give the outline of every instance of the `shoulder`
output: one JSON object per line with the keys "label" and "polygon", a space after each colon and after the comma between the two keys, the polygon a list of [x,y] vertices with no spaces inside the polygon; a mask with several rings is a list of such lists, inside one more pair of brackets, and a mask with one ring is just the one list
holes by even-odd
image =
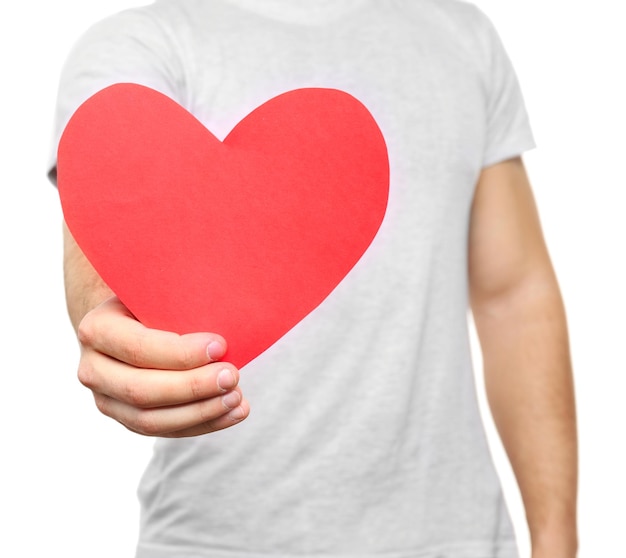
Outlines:
{"label": "shoulder", "polygon": [[158,3],[142,7],[129,9],[116,13],[96,22],[89,27],[78,37],[68,58],[70,62],[74,55],[85,50],[96,51],[105,47],[115,46],[117,51],[120,47],[129,46],[133,40],[137,46],[146,41],[155,42],[162,39],[167,35],[169,26],[160,9],[157,9]]}
{"label": "shoulder", "polygon": [[151,4],[118,12],[92,24],[75,41],[65,60],[59,80],[55,115],[53,147],[55,146],[67,122],[77,107],[98,91],[114,83],[127,82],[138,83],[154,89],[180,102],[184,101],[185,65],[188,54],[181,38],[188,34],[188,27],[194,16],[193,6],[199,6],[201,0],[158,0]]}
{"label": "shoulder", "polygon": [[487,15],[475,4],[462,0],[401,0],[404,8],[409,18],[418,18],[424,20],[434,29],[443,34],[449,40],[470,51],[474,54],[484,54],[491,49],[496,32],[493,24]]}
{"label": "shoulder", "polygon": [[493,51],[500,48],[498,36],[493,24],[487,15],[477,6],[470,2],[462,0],[397,0],[397,5],[402,7],[403,16],[410,22],[415,22],[415,29],[426,32],[444,48],[452,52],[480,71],[484,71],[489,66]]}
{"label": "shoulder", "polygon": [[60,96],[70,98],[73,104],[80,102],[96,91],[113,83],[126,81],[135,82],[157,89],[171,96],[175,96],[177,84],[180,80],[183,54],[179,38],[183,35],[190,16],[185,12],[186,1],[177,2],[161,0],[148,5],[118,12],[93,24],[76,40],[65,61],[60,80]]}

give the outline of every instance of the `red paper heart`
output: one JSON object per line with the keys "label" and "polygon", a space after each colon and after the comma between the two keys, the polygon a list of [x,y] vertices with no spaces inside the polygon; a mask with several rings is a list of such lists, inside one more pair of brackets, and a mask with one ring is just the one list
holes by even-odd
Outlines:
{"label": "red paper heart", "polygon": [[210,331],[222,334],[230,345],[226,358],[241,368],[269,347],[320,304],[355,265],[375,237],[385,213],[388,195],[389,169],[385,143],[378,126],[366,108],[352,96],[337,90],[316,88],[293,90],[269,100],[244,118],[222,142],[181,106],[154,90],[134,84],[117,84],[100,91],[79,107],[64,131],[58,150],[58,183],[64,215],[71,233],[102,278],[141,322],[148,326],[177,332]]}

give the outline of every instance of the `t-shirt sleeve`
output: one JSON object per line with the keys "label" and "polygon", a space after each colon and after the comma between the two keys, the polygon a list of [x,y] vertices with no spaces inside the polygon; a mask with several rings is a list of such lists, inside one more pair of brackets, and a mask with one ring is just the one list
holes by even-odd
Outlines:
{"label": "t-shirt sleeve", "polygon": [[520,155],[524,152],[535,147],[535,143],[520,85],[511,61],[496,30],[490,21],[483,15],[483,22],[485,26],[484,39],[486,43],[484,52],[486,100],[486,133],[483,157],[483,168]]}
{"label": "t-shirt sleeve", "polygon": [[117,14],[101,21],[90,28],[79,38],[68,55],[61,73],[55,110],[52,137],[48,162],[48,178],[56,184],[56,159],[58,144],[65,126],[77,108],[91,96],[100,90],[115,83],[130,82],[147,86],[159,91],[180,102],[180,66],[176,59],[176,50],[167,29],[153,14],[141,9],[132,9]]}

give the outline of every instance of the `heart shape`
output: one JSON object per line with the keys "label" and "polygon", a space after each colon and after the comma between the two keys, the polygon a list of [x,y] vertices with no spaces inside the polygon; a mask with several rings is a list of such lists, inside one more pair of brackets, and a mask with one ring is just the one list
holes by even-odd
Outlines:
{"label": "heart shape", "polygon": [[58,148],[58,184],[64,216],[71,233],[100,276],[139,320],[147,326],[178,332],[211,331],[223,335],[230,346],[225,358],[240,368],[259,355],[317,307],[347,275],[370,245],[383,220],[388,198],[389,168],[385,139],[369,111],[351,95],[335,89],[310,88],[294,90],[270,99],[241,120],[221,142],[191,114],[167,96],[137,84],[117,84],[99,91],[77,109],[65,129]]}

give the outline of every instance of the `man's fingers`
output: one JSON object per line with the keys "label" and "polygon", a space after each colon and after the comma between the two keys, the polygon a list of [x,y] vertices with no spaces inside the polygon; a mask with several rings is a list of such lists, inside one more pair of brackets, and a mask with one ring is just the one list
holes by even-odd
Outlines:
{"label": "man's fingers", "polygon": [[234,425],[248,416],[249,406],[238,387],[239,371],[231,364],[218,362],[226,353],[226,343],[218,334],[198,333],[183,335],[145,328],[116,297],[112,297],[85,315],[78,327],[78,334],[82,349],[78,375],[81,382],[93,392],[97,406],[102,413],[118,421],[134,432],[152,436],[180,437],[204,434]]}
{"label": "man's fingers", "polygon": [[220,359],[226,353],[226,341],[218,335],[210,333],[196,333],[181,335],[175,333],[147,328],[137,321],[121,302],[114,297],[104,302],[85,316],[78,328],[78,336],[82,346],[90,348],[136,367],[169,370],[189,370]]}
{"label": "man's fingers", "polygon": [[235,388],[239,380],[239,371],[230,364],[214,363],[190,370],[170,371],[154,369],[139,369],[97,352],[90,351],[81,358],[78,374],[80,382],[93,391],[141,409],[178,405],[220,396]]}
{"label": "man's fingers", "polygon": [[225,429],[231,427],[247,418],[250,412],[250,407],[247,400],[243,399],[237,408],[214,420],[185,429],[162,435],[162,437],[177,438],[197,436]]}
{"label": "man's fingers", "polygon": [[131,430],[142,435],[168,437],[182,437],[206,433],[232,426],[248,416],[249,408],[248,403],[243,398],[241,392],[238,388],[220,397],[213,398],[184,405],[147,409],[138,409],[125,403],[101,394],[94,394],[97,407],[104,414],[118,421]]}

